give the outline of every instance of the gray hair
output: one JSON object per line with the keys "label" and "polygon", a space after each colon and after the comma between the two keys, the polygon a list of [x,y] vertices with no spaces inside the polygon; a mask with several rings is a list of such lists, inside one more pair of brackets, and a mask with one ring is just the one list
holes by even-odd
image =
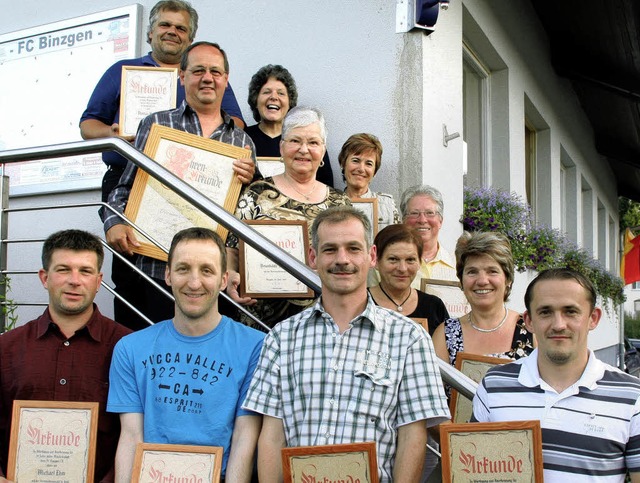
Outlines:
{"label": "gray hair", "polygon": [[444,204],[441,192],[437,189],[428,185],[416,185],[407,189],[403,192],[401,197],[400,208],[403,217],[404,219],[408,215],[407,211],[409,202],[416,196],[426,196],[432,199],[438,205],[438,213],[442,218],[444,211]]}
{"label": "gray hair", "polygon": [[312,246],[317,252],[319,245],[319,239],[318,232],[319,228],[322,223],[335,224],[352,219],[359,220],[362,224],[364,229],[366,246],[368,250],[372,245],[372,241],[371,232],[372,234],[371,223],[367,215],[350,205],[337,205],[332,206],[318,214],[314,220],[311,229]]}
{"label": "gray hair", "polygon": [[322,114],[318,109],[304,106],[297,106],[290,110],[284,118],[282,130],[282,140],[285,140],[291,130],[296,128],[308,126],[315,123],[319,125],[321,136],[324,144],[326,145],[326,128],[324,116]]}
{"label": "gray hair", "polygon": [[147,42],[150,43],[149,36],[159,18],[161,12],[167,10],[173,12],[186,12],[189,16],[189,40],[194,41],[198,27],[198,16],[197,11],[193,8],[189,2],[182,0],[161,0],[152,7],[149,17],[149,24],[147,30]]}

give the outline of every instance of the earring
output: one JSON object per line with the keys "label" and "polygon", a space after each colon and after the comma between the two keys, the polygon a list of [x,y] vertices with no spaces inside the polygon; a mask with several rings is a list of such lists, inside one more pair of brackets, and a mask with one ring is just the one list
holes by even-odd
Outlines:
{"label": "earring", "polygon": [[325,163],[324,160],[322,160],[319,165],[319,167],[324,167]]}

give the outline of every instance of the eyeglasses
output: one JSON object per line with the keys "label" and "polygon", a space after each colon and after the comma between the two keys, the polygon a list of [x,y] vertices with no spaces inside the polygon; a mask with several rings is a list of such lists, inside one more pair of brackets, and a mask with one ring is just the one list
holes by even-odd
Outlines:
{"label": "eyeglasses", "polygon": [[424,215],[426,219],[431,219],[439,215],[440,214],[436,211],[426,210],[428,211],[412,211],[407,214],[407,218],[415,220],[420,218],[421,215]]}
{"label": "eyeglasses", "polygon": [[226,73],[214,67],[207,69],[203,67],[198,67],[196,68],[187,70],[194,76],[197,77],[201,77],[205,75],[208,70],[212,77],[217,79],[223,76]]}
{"label": "eyeglasses", "polygon": [[296,138],[291,139],[283,140],[284,143],[288,143],[290,147],[297,150],[301,149],[303,145],[306,145],[309,150],[317,150],[322,149],[324,143],[318,139],[309,139],[305,140]]}

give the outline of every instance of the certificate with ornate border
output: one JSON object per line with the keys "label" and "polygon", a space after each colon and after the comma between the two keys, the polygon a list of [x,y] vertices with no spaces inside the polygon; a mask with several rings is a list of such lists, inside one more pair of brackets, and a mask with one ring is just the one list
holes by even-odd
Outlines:
{"label": "certificate with ornate border", "polygon": [[95,402],[31,401],[15,400],[13,406],[7,477],[10,481],[21,482],[43,482],[62,483],[67,482],[90,483],[94,482],[94,472],[99,403]]}
{"label": "certificate with ornate border", "polygon": [[301,483],[335,481],[370,483],[379,483],[375,442],[366,442],[358,443],[318,446],[292,447],[282,449],[282,461],[284,483]]}
{"label": "certificate with ornate border", "polygon": [[[255,298],[310,298],[314,295],[313,290],[270,259],[240,240],[239,247],[239,263],[241,280],[240,291],[240,297],[249,296]],[[307,264],[307,257],[309,246],[307,222],[296,220],[246,220],[245,222],[282,249],[301,262]]]}
{"label": "certificate with ornate border", "polygon": [[[511,359],[486,356],[472,354],[461,351],[457,353],[455,367],[474,381],[479,383],[489,369],[497,365],[508,363],[514,361]],[[465,423],[470,421],[472,413],[472,401],[461,395],[454,389],[451,394],[450,409],[454,423]]]}
{"label": "certificate with ornate border", "polygon": [[[232,214],[235,210],[241,187],[241,183],[235,174],[232,165],[235,158],[250,157],[250,151],[242,148],[155,124],[151,128],[144,153],[207,197]],[[141,169],[138,170],[124,214],[168,249],[174,234],[183,229],[195,226],[210,228],[218,233],[224,241],[227,234],[227,230],[188,202]],[[141,246],[133,250],[137,253],[165,261],[168,254],[137,233]]]}
{"label": "certificate with ornate border", "polygon": [[460,282],[448,280],[427,279],[423,278],[421,281],[421,291],[439,297],[445,305],[450,316],[458,318],[470,311],[470,306],[460,286]]}
{"label": "certificate with ornate border", "polygon": [[536,421],[521,421],[486,423],[442,424],[440,428],[440,441],[442,457],[442,481],[446,483],[451,482],[490,482],[507,481],[515,483],[528,482],[543,483],[543,473],[542,444],[540,422]]}
{"label": "certificate with ornate border", "polygon": [[355,198],[351,200],[352,205],[357,209],[365,213],[369,219],[371,223],[372,229],[372,238],[378,233],[378,198]]}
{"label": "certificate with ornate border", "polygon": [[131,483],[187,482],[219,483],[223,458],[223,447],[186,445],[139,443],[136,450]]}
{"label": "certificate with ornate border", "polygon": [[126,136],[135,136],[140,121],[147,116],[156,112],[176,108],[178,74],[176,68],[129,66],[122,66],[119,129],[119,134]]}
{"label": "certificate with ornate border", "polygon": [[276,157],[257,157],[258,168],[260,172],[264,178],[271,177],[284,173],[285,167],[282,158]]}

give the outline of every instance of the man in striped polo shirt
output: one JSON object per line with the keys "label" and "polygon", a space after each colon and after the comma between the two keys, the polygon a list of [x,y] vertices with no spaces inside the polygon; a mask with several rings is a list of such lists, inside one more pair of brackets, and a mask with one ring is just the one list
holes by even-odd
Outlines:
{"label": "man in striped polo shirt", "polygon": [[488,422],[538,419],[541,423],[545,482],[588,481],[623,482],[628,470],[632,482],[640,482],[640,380],[598,360],[587,346],[587,334],[598,325],[602,310],[595,306],[596,294],[592,283],[581,274],[569,269],[562,268],[542,271],[526,290],[524,319],[528,330],[536,335],[538,347],[529,357],[491,369],[482,381],[473,400],[473,421]]}

